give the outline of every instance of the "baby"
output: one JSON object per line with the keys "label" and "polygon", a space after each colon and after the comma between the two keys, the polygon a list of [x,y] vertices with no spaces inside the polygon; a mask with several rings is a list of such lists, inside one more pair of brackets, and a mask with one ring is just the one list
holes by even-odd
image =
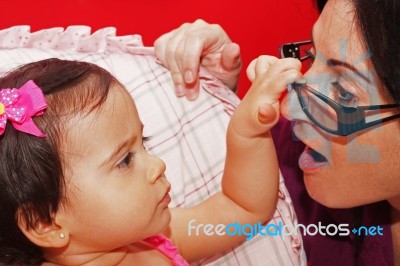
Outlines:
{"label": "baby", "polygon": [[252,62],[248,70],[248,75],[253,85],[233,115],[227,130],[227,155],[222,183],[222,190],[198,205],[191,208],[168,209],[170,185],[164,175],[165,163],[147,152],[144,144],[143,127],[133,100],[121,83],[105,70],[93,64],[83,62],[49,59],[25,65],[0,78],[0,256],[0,264],[18,265],[183,265],[229,248],[245,240],[246,236],[212,235],[188,235],[188,223],[195,218],[197,223],[210,224],[248,223],[253,224],[266,222],[273,214],[276,205],[279,173],[275,150],[269,129],[277,122],[279,113],[279,97],[286,85],[286,80],[292,80],[300,76],[300,63],[294,59],[277,59],[273,57],[262,56]]}

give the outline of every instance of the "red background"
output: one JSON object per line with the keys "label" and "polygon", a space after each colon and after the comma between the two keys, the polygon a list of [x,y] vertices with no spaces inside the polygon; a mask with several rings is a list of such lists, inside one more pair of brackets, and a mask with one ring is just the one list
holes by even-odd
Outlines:
{"label": "red background", "polygon": [[[269,54],[278,56],[278,48],[281,43],[309,39],[312,25],[317,17],[317,13],[312,0],[259,0],[247,1],[215,0],[118,0],[110,1],[88,0],[70,0],[66,1],[52,0],[39,0],[33,1],[27,0],[13,1],[9,0],[2,3],[2,13],[0,17],[0,28],[4,28],[17,25],[30,25],[32,31],[58,26],[65,27],[72,25],[86,25],[91,26],[93,31],[103,27],[111,26],[116,27],[118,36],[137,33],[143,36],[144,45],[151,46],[156,38],[186,22],[191,22],[200,17],[210,23],[217,23],[223,27],[234,42],[238,43],[241,47],[244,70],[251,60],[262,54]],[[245,71],[242,71],[239,86],[239,96],[243,96],[250,84],[245,75]]]}

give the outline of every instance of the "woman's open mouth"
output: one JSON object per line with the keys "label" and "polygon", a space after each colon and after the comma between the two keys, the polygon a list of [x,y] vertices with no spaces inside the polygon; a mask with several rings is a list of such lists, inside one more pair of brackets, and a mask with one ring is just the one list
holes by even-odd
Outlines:
{"label": "woman's open mouth", "polygon": [[306,172],[318,170],[318,169],[326,167],[330,164],[329,163],[325,156],[315,150],[314,150],[307,146],[306,148],[301,155],[299,159],[299,165],[302,170]]}

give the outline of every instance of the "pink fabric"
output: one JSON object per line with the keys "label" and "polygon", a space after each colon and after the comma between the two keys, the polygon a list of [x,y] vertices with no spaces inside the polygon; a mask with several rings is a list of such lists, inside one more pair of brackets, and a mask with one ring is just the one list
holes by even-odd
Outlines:
{"label": "pink fabric", "polygon": [[143,240],[147,243],[153,246],[158,250],[168,257],[172,260],[174,266],[188,266],[189,264],[179,253],[177,249],[174,245],[171,240],[166,237],[162,235],[158,234]]}
{"label": "pink fabric", "polygon": [[29,80],[19,89],[12,89],[8,88],[0,90],[0,136],[4,133],[8,121],[10,121],[15,129],[26,133],[40,137],[46,137],[33,122],[32,117],[35,116],[42,115],[47,106],[42,90],[31,80]]}

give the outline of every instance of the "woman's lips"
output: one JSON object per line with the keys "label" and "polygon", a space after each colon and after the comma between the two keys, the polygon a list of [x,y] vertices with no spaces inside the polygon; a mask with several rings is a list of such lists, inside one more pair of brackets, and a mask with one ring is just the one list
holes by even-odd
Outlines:
{"label": "woman's lips", "polygon": [[300,156],[299,161],[299,165],[301,169],[305,172],[308,172],[318,170],[318,169],[327,167],[329,164],[326,158],[320,153],[308,147],[306,147],[306,148]]}

